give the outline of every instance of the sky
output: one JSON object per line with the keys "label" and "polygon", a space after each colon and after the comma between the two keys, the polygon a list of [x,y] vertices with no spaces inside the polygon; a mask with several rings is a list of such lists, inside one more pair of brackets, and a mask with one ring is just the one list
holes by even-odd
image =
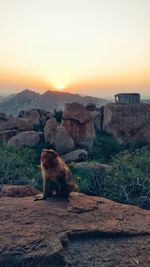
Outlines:
{"label": "sky", "polygon": [[0,95],[5,95],[18,92],[26,88],[37,91],[41,93],[49,89],[66,91],[88,95],[110,98],[116,93],[121,92],[140,92],[143,98],[150,98],[150,0],[0,0]]}

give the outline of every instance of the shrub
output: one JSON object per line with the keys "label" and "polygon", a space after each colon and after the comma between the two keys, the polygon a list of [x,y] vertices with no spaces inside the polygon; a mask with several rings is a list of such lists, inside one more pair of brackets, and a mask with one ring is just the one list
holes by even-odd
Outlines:
{"label": "shrub", "polygon": [[146,199],[150,199],[150,150],[149,145],[140,149],[136,149],[135,151],[129,151],[127,150],[122,152],[114,157],[111,163],[112,167],[111,171],[109,173],[105,178],[104,185],[104,190],[103,195],[112,199],[116,201],[120,201],[126,203],[136,203],[141,197],[145,197]]}
{"label": "shrub", "polygon": [[63,116],[62,110],[57,111],[55,108],[54,112],[54,116],[59,124],[60,122],[61,124],[62,118],[62,114]]}
{"label": "shrub", "polygon": [[37,167],[38,163],[37,159],[37,155],[34,150],[29,148],[25,148],[17,149],[18,148],[8,146],[4,144],[0,144],[0,163],[1,161],[0,168],[0,180],[1,186],[3,183],[12,184],[28,184],[34,186],[36,186],[36,181],[40,179],[40,172]]}
{"label": "shrub", "polygon": [[134,204],[139,205],[146,208],[150,208],[150,147],[148,146],[143,147],[143,148],[132,151],[128,150],[122,151],[113,157],[111,163],[110,161],[111,168],[108,168],[107,173],[101,176],[98,170],[93,171],[93,169],[90,171],[77,170],[76,168],[72,166],[72,172],[74,177],[74,181],[77,183],[80,192],[85,193],[91,195],[103,196],[112,200],[124,203]]}
{"label": "shrub", "polygon": [[112,157],[116,154],[122,150],[122,147],[118,142],[111,134],[105,132],[105,131],[101,131],[103,132],[97,134],[95,139],[94,144],[92,148],[89,152],[89,160],[94,160],[99,161],[102,163],[106,163],[111,160]]}

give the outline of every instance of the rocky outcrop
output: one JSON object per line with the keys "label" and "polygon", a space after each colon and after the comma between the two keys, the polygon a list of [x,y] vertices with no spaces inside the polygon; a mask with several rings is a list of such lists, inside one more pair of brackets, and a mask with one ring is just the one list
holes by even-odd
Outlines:
{"label": "rocky outcrop", "polygon": [[12,137],[16,135],[17,133],[25,131],[30,131],[32,130],[32,126],[27,120],[18,118],[11,118],[11,119],[0,124],[0,141],[7,143],[8,140]]}
{"label": "rocky outcrop", "polygon": [[3,185],[2,187],[1,194],[1,198],[2,196],[9,197],[20,197],[18,198],[25,197],[34,196],[40,193],[37,189],[33,188],[28,185]]}
{"label": "rocky outcrop", "polygon": [[106,164],[102,164],[98,162],[93,162],[87,161],[89,162],[84,162],[74,163],[73,167],[79,172],[81,171],[83,173],[88,173],[89,175],[92,174],[92,175],[96,174],[99,178],[99,179],[108,173],[111,168],[111,166]]}
{"label": "rocky outcrop", "polygon": [[149,267],[150,262],[149,255],[150,231],[150,212],[133,206],[124,205],[99,197],[92,197],[77,193],[72,193],[68,201],[66,200],[53,197],[46,201],[34,202],[32,197],[19,198],[1,197],[0,202],[0,266],[7,267],[19,266],[30,267],[39,266],[37,267],[68,266],[74,267],[77,266],[95,267],[104,266],[119,266],[123,267],[132,266],[142,266]]}
{"label": "rocky outcrop", "polygon": [[54,140],[54,145],[56,149],[59,153],[67,153],[73,150],[74,150],[74,142],[72,138],[69,134],[66,128],[62,126],[58,126],[56,130],[55,141]]}
{"label": "rocky outcrop", "polygon": [[49,144],[54,144],[56,133],[56,128],[58,127],[58,123],[55,118],[50,118],[52,119],[48,119],[44,128],[44,132],[45,142]]}
{"label": "rocky outcrop", "polygon": [[25,119],[17,118],[13,118],[1,124],[0,125],[0,131],[9,130],[25,131],[30,131],[32,130],[32,126],[31,123],[30,123]]}
{"label": "rocky outcrop", "polygon": [[72,151],[68,153],[63,157],[66,163],[75,162],[86,161],[88,157],[88,154],[86,150],[82,149],[78,150]]}
{"label": "rocky outcrop", "polygon": [[33,128],[37,128],[40,127],[41,122],[40,121],[40,115],[38,111],[33,109],[34,110],[21,111],[19,112],[19,116],[20,118],[24,118],[26,119],[32,124]]}
{"label": "rocky outcrop", "polygon": [[70,103],[72,104],[67,104],[65,105],[65,109],[63,113],[63,117],[62,126],[64,126],[67,130],[74,141],[76,146],[80,143],[85,142],[91,144],[91,143],[95,137],[95,131],[94,126],[89,113],[83,105],[76,103]]}
{"label": "rocky outcrop", "polygon": [[52,114],[50,112],[40,109],[30,109],[32,110],[21,111],[19,112],[19,116],[20,118],[24,118],[29,121],[32,125],[34,130],[41,130],[44,126],[47,120],[51,118],[52,118]]}
{"label": "rocky outcrop", "polygon": [[40,142],[42,133],[41,133],[34,131],[24,131],[26,132],[19,133],[16,135],[12,137],[8,140],[7,144],[10,145],[18,147],[22,147],[26,146],[30,147],[34,147],[38,146],[38,145]]}
{"label": "rocky outcrop", "polygon": [[121,143],[150,143],[150,104],[146,104],[142,103],[140,104],[124,105],[108,104],[104,106],[103,123],[103,130],[104,130],[113,134],[116,139]]}

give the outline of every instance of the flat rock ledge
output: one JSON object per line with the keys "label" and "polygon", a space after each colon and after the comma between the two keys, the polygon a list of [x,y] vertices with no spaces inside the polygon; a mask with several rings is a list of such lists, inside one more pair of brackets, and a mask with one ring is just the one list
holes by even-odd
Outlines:
{"label": "flat rock ledge", "polygon": [[54,196],[46,201],[33,201],[34,197],[6,197],[4,196],[0,198],[0,267],[42,267],[69,266],[78,267],[82,266],[89,267],[93,266],[102,267],[130,267],[134,266],[149,267],[150,263],[150,212],[134,206],[120,204],[100,197],[92,197],[77,193],[72,193],[68,201]]}

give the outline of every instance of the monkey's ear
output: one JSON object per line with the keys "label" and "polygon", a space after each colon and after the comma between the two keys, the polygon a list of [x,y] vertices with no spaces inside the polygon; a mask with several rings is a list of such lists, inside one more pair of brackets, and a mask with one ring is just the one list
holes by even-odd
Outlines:
{"label": "monkey's ear", "polygon": [[55,150],[54,152],[54,156],[56,159],[59,155]]}

